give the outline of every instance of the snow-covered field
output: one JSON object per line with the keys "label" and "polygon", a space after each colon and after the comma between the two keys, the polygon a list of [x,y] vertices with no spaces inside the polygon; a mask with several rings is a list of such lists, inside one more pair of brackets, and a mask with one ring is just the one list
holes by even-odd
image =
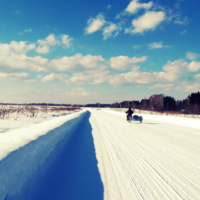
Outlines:
{"label": "snow-covered field", "polygon": [[7,120],[0,120],[1,131],[0,136],[0,200],[23,200],[56,199],[60,200],[64,199],[77,200],[81,199],[94,200],[102,199],[109,200],[129,200],[140,199],[151,200],[180,199],[189,199],[193,200],[200,199],[200,124],[198,119],[146,114],[142,114],[144,119],[143,123],[136,122],[128,123],[125,119],[125,113],[121,113],[107,110],[102,110],[88,109],[65,116],[53,117],[48,117],[42,122],[38,119],[33,122],[27,122]]}

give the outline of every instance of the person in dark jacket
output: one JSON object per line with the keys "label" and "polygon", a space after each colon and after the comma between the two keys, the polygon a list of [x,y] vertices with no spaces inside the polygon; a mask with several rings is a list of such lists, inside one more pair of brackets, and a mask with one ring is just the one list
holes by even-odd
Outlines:
{"label": "person in dark jacket", "polygon": [[131,107],[128,107],[130,108],[126,111],[127,115],[127,121],[128,121],[132,118],[133,110],[132,112]]}

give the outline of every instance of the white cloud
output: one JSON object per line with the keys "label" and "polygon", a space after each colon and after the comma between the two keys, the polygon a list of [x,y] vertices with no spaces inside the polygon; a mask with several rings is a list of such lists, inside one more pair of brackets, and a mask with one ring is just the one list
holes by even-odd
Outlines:
{"label": "white cloud", "polygon": [[35,44],[27,44],[27,42],[22,42],[24,41],[18,42],[13,41],[9,44],[4,44],[0,43],[0,66],[5,67],[7,67],[15,69],[24,69],[34,71],[47,71],[46,66],[48,62],[48,60],[44,58],[40,57],[42,56],[28,57],[26,54],[27,52],[33,49],[35,49]]}
{"label": "white cloud", "polygon": [[144,9],[148,9],[152,7],[153,3],[151,0],[149,3],[138,3],[138,0],[132,0],[129,4],[125,10],[126,11],[130,13],[136,13],[138,10],[143,8]]}
{"label": "white cloud", "polygon": [[93,75],[93,79],[90,83],[94,85],[100,84],[106,81],[110,73],[109,71],[98,71],[100,72],[95,72],[91,75]]}
{"label": "white cloud", "polygon": [[168,45],[163,45],[163,42],[152,42],[154,43],[148,44],[149,49],[154,49],[167,48],[172,47]]}
{"label": "white cloud", "polygon": [[164,48],[163,47],[163,42],[154,42],[150,44],[148,44],[148,45],[150,49]]}
{"label": "white cloud", "polygon": [[69,76],[66,74],[57,74],[54,73],[47,75],[42,78],[41,77],[41,82],[46,83],[44,82],[48,82],[57,81],[66,82],[66,78]]}
{"label": "white cloud", "polygon": [[130,83],[143,84],[147,84],[153,82],[155,78],[154,75],[155,77],[155,75],[148,72],[141,72],[137,70],[140,68],[135,69],[137,68],[134,69],[134,67],[131,72],[126,73],[123,75],[129,84]]}
{"label": "white cloud", "polygon": [[101,30],[103,35],[103,40],[105,40],[110,37],[116,37],[119,33],[122,28],[121,29],[121,25],[118,24],[118,25],[111,22],[107,22],[104,20],[104,16],[103,14],[99,14],[94,18],[90,18],[87,23],[89,27],[85,28],[85,34],[90,34],[95,32],[99,30]]}
{"label": "white cloud", "polygon": [[108,82],[110,85],[117,86],[122,85],[127,83],[127,81],[124,76],[123,74],[117,74],[115,75],[110,75],[108,78]]}
{"label": "white cloud", "polygon": [[165,65],[163,67],[163,71],[157,72],[142,72],[139,70],[140,68],[139,66],[135,67],[133,67],[131,71],[126,73],[111,75],[109,76],[108,81],[110,84],[116,86],[124,84],[153,84],[151,83],[158,84],[170,84],[178,79],[182,73],[184,73],[187,69],[188,63],[187,63],[182,60],[176,60],[178,61],[170,62],[170,61]]}
{"label": "white cloud", "polygon": [[52,45],[52,46],[57,44],[60,42],[55,39],[55,35],[53,34],[49,34],[51,35],[47,36],[45,40],[40,40],[40,39],[36,42],[40,44],[39,45],[43,46],[44,45]]}
{"label": "white cloud", "polygon": [[83,84],[91,82],[93,78],[92,75],[88,74],[85,74],[81,72],[79,73],[72,74],[74,75],[69,79],[68,79],[67,83],[72,84],[83,85]]}
{"label": "white cloud", "polygon": [[142,16],[139,18],[132,21],[132,26],[133,24],[134,28],[133,30],[129,29],[126,29],[126,33],[130,32],[133,33],[142,33],[146,30],[153,29],[165,19],[165,13],[161,11],[160,12],[156,12],[152,11],[146,13]]}
{"label": "white cloud", "polygon": [[25,29],[25,30],[18,33],[19,35],[23,35],[24,33],[33,32],[32,29]]}
{"label": "white cloud", "polygon": [[158,78],[156,77],[160,75],[157,73],[142,72],[140,71],[139,70],[140,67],[139,66],[137,67],[133,67],[133,69],[129,72],[127,73],[117,74],[109,76],[108,80],[109,84],[113,85],[114,86],[118,86],[124,84],[148,84],[153,82],[157,80]]}
{"label": "white cloud", "polygon": [[72,46],[71,45],[70,43],[73,39],[74,38],[69,38],[69,36],[67,35],[63,35],[62,39],[62,43],[68,47]]}
{"label": "white cloud", "polygon": [[15,69],[24,69],[34,71],[46,71],[46,66],[48,62],[48,60],[47,59],[40,57],[42,56],[29,57],[25,55],[26,52],[31,50],[35,48],[35,44],[26,44],[26,42],[17,42],[13,41],[9,44],[1,44],[0,42],[0,66],[7,67]]}
{"label": "white cloud", "polygon": [[133,64],[146,61],[147,57],[145,56],[144,56],[140,58],[135,57],[131,58],[130,58],[127,56],[117,56],[119,57],[114,57],[110,58],[110,64],[111,68],[118,70],[124,70],[132,64]]}
{"label": "white cloud", "polygon": [[58,74],[54,73],[44,76],[39,75],[38,78],[41,78],[41,82],[47,82],[60,81],[65,83],[68,84],[82,85],[87,83],[95,85],[98,84],[100,84],[106,81],[109,74],[109,71],[105,71],[104,67],[99,69],[90,71],[86,70],[82,72],[74,73],[70,76],[66,74]]}
{"label": "white cloud", "polygon": [[173,20],[174,25],[175,24],[182,25],[187,25],[189,21],[189,20],[187,16],[183,17],[180,11],[175,11],[171,9],[163,9],[167,12],[165,13],[169,13],[167,15],[167,20],[169,21]]}
{"label": "white cloud", "polygon": [[189,64],[188,69],[188,70],[192,72],[196,72],[200,70],[200,62],[193,61]]}
{"label": "white cloud", "polygon": [[49,52],[49,46],[47,45],[43,45],[45,46],[39,46],[36,50],[36,52],[41,54],[45,54]]}
{"label": "white cloud", "polygon": [[198,75],[195,75],[195,79],[198,79],[200,82],[200,74],[196,74]]}
{"label": "white cloud", "polygon": [[111,24],[111,25],[105,28],[103,34],[104,35],[105,35],[114,31],[115,29],[116,31],[116,25],[115,24]]}
{"label": "white cloud", "polygon": [[185,81],[179,84],[181,85],[173,88],[175,90],[186,92],[196,92],[200,91],[200,83],[196,83],[190,84],[189,82]]}
{"label": "white cloud", "polygon": [[68,57],[66,56],[59,59],[52,59],[54,60],[50,61],[50,65],[52,69],[60,71],[77,70],[90,69],[94,69],[99,67],[104,61],[104,59],[100,56],[96,56],[88,55],[84,56],[80,54],[77,54],[71,57]]}
{"label": "white cloud", "polygon": [[109,74],[109,72],[104,70],[98,70],[96,71],[88,71],[76,73],[74,73],[72,77],[69,78],[66,82],[66,83],[71,84],[82,85],[88,83],[95,85],[100,84],[106,81]]}
{"label": "white cloud", "polygon": [[186,55],[187,58],[191,60],[195,60],[200,56],[198,54],[190,52],[187,52]]}
{"label": "white cloud", "polygon": [[49,46],[53,46],[60,43],[59,42],[59,41],[55,39],[55,38],[54,34],[49,35],[48,38],[47,36],[45,40],[40,40],[40,39],[36,42],[40,45],[39,46],[36,50],[37,53],[40,53],[45,54],[49,52]]}
{"label": "white cloud", "polygon": [[38,76],[37,74],[37,78],[41,79],[43,76],[39,74]]}
{"label": "white cloud", "polygon": [[103,25],[106,21],[104,20],[104,16],[101,14],[98,15],[94,18],[90,18],[87,23],[88,25],[89,26],[85,29],[85,33],[87,34],[90,34],[95,32],[99,30]]}
{"label": "white cloud", "polygon": [[177,9],[179,9],[182,1],[185,1],[183,0],[176,0],[174,7]]}
{"label": "white cloud", "polygon": [[25,29],[24,32],[33,32],[32,29]]}
{"label": "white cloud", "polygon": [[174,22],[176,24],[183,25],[187,25],[189,20],[188,21],[188,17],[183,18],[183,19],[178,15],[177,15]]}
{"label": "white cloud", "polygon": [[165,89],[163,90],[168,91],[172,88],[173,84],[153,84],[155,85],[148,87],[151,89]]}
{"label": "white cloud", "polygon": [[30,44],[27,44],[27,42],[21,41],[19,42],[13,41],[9,44],[4,44],[0,43],[0,50],[1,56],[6,55],[13,54],[11,53],[20,54],[24,54],[29,51],[35,49],[35,45],[34,43]]}
{"label": "white cloud", "polygon": [[200,83],[195,83],[191,85],[186,85],[184,89],[182,89],[186,92],[195,92],[200,91]]}
{"label": "white cloud", "polygon": [[188,63],[183,61],[184,60],[178,60],[173,62],[169,61],[167,64],[163,66],[163,68],[165,72],[165,79],[170,82],[176,81],[180,74],[184,73],[185,72],[186,72],[188,65]]}
{"label": "white cloud", "polygon": [[31,76],[27,73],[23,73],[25,72],[21,73],[17,73],[19,72],[14,73],[10,73],[0,72],[0,79],[4,79],[15,80],[20,80],[25,79],[30,77]]}
{"label": "white cloud", "polygon": [[111,7],[111,5],[107,5],[107,7],[105,8],[110,9]]}
{"label": "white cloud", "polygon": [[121,27],[116,25],[116,24],[111,23],[109,26],[105,27],[104,31],[103,32],[104,39],[103,37],[104,41],[105,40],[113,35],[113,32],[115,32],[115,33],[114,37],[118,35],[120,30],[121,30]]}
{"label": "white cloud", "polygon": [[93,69],[98,67],[98,64],[105,61],[103,57],[102,56],[98,56],[87,55],[83,57],[82,57],[80,61],[80,64],[86,69]]}
{"label": "white cloud", "polygon": [[86,96],[90,94],[90,93],[85,90],[84,88],[78,87],[79,88],[75,88],[70,91],[71,92],[66,92],[67,95],[74,96]]}
{"label": "white cloud", "polygon": [[14,12],[16,13],[14,14],[18,14],[21,15],[23,13],[19,10],[18,10]]}
{"label": "white cloud", "polygon": [[[23,53],[27,51],[27,49],[31,49],[30,46],[24,47],[22,48],[20,42],[19,44],[20,48],[15,45],[14,45],[16,48],[12,49],[13,45],[6,44],[0,44],[0,66],[7,67],[15,69],[25,69],[27,70],[40,72],[41,71],[72,71],[70,72],[77,71],[83,71],[88,70],[90,71],[100,69],[102,70],[106,68],[106,62],[102,56],[96,56],[88,55],[84,56],[80,54],[77,54],[73,56],[69,57],[65,56],[61,58],[49,60],[40,56],[29,57]],[[21,54],[17,53],[15,52],[21,52]]]}
{"label": "white cloud", "polygon": [[77,66],[79,65],[79,61],[82,57],[82,55],[81,54],[77,54],[71,57],[64,56],[64,57],[58,59],[54,59],[50,61],[50,65],[53,70],[62,71],[68,71],[73,69]]}
{"label": "white cloud", "polygon": [[186,34],[187,30],[184,30],[180,33],[181,35]]}
{"label": "white cloud", "polygon": [[134,45],[133,47],[134,49],[138,49],[142,47],[144,45]]}

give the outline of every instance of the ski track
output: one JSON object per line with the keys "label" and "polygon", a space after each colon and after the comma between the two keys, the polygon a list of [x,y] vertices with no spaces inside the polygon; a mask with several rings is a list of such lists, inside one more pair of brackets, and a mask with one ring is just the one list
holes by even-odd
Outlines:
{"label": "ski track", "polygon": [[143,123],[136,122],[128,123],[123,116],[98,110],[90,110],[91,114],[90,122],[92,126],[92,132],[96,150],[96,154],[98,161],[98,165],[104,187],[104,200],[134,200],[132,199],[160,200],[171,199],[176,200],[186,199],[195,200],[200,198],[200,133],[199,129],[192,128],[179,125],[153,121],[144,119]]}

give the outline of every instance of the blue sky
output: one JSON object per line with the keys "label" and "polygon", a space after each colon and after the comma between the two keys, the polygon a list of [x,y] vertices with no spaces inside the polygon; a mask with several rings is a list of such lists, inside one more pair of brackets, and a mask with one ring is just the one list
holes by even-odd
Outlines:
{"label": "blue sky", "polygon": [[171,0],[167,1],[155,0],[150,1],[144,0],[104,0],[100,1],[92,0],[81,1],[77,0],[70,1],[58,0],[27,1],[23,0],[2,0],[0,4],[0,82],[1,102],[20,103],[42,102],[55,103],[111,103],[126,100],[140,100],[154,94],[163,94],[173,96],[177,101],[185,98],[192,92],[200,91],[200,51],[199,22],[200,14],[198,10],[200,2],[192,0]]}

